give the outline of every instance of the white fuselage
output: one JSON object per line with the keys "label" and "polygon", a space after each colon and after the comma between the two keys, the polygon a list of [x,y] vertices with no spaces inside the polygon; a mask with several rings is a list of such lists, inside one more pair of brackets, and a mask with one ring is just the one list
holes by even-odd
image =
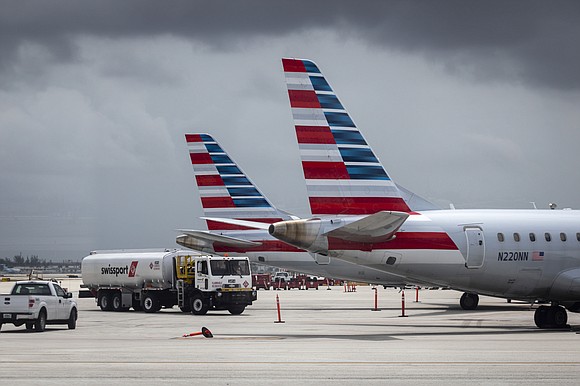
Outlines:
{"label": "white fuselage", "polygon": [[475,293],[518,299],[537,299],[567,301],[580,300],[580,211],[564,210],[443,210],[417,213],[410,216],[396,234],[395,239],[376,245],[366,251],[354,245],[345,246],[329,240],[328,252],[329,256],[405,277],[409,280],[423,281]]}

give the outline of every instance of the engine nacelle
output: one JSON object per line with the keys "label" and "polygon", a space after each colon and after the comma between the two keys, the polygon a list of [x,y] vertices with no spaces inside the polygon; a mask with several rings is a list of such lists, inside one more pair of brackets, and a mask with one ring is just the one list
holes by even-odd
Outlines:
{"label": "engine nacelle", "polygon": [[327,238],[321,235],[321,231],[322,219],[313,218],[315,219],[281,221],[270,225],[269,230],[270,235],[280,240],[299,248],[314,252],[326,252],[328,248]]}

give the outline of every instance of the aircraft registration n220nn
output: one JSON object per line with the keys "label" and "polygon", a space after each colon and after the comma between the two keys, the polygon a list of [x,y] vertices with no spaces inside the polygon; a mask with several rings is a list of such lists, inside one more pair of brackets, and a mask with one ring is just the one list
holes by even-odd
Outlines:
{"label": "aircraft registration n220nn", "polygon": [[269,225],[268,232],[280,240],[317,255],[342,260],[405,277],[409,281],[421,281],[465,291],[459,303],[465,309],[476,309],[479,299],[477,294],[534,302],[548,302],[550,306],[542,305],[535,310],[534,321],[539,328],[561,328],[567,325],[567,309],[572,312],[580,312],[580,212],[575,210],[444,210],[414,211],[404,201],[399,190],[314,62],[301,59],[282,59],[308,194],[313,218],[280,221]]}

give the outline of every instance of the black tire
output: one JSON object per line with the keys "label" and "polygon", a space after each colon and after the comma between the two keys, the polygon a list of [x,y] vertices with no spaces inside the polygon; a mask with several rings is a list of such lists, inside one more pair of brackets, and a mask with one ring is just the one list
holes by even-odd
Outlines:
{"label": "black tire", "polygon": [[567,314],[566,310],[562,307],[558,306],[552,306],[549,313],[550,317],[550,322],[552,322],[554,328],[562,328],[566,327],[567,323]]}
{"label": "black tire", "polygon": [[0,325],[0,331],[1,329],[3,324],[1,322]]}
{"label": "black tire", "polygon": [[36,332],[41,332],[45,331],[46,325],[46,312],[44,308],[39,312],[39,314],[38,319],[35,321],[34,326]]}
{"label": "black tire", "polygon": [[31,331],[34,329],[34,322],[28,322],[24,323],[26,324],[26,330]]}
{"label": "black tire", "polygon": [[70,313],[67,325],[68,325],[68,329],[76,329],[77,313],[77,312],[76,308],[72,308]]}
{"label": "black tire", "polygon": [[140,301],[133,298],[132,303],[132,307],[136,312],[142,311],[142,305]]}
{"label": "black tire", "polygon": [[142,307],[144,312],[149,313],[154,313],[160,310],[161,309],[161,305],[159,300],[156,294],[150,293],[146,293],[143,297]]}
{"label": "black tire", "polygon": [[474,310],[478,307],[479,296],[476,294],[469,293],[465,293],[461,296],[460,301],[460,306],[465,310]]}
{"label": "black tire", "polygon": [[112,303],[111,294],[106,292],[101,292],[103,293],[99,293],[99,304],[102,311],[108,311],[112,310]]}
{"label": "black tire", "polygon": [[243,313],[245,309],[246,306],[244,305],[232,305],[228,307],[228,309],[229,313],[233,315],[239,315]]}
{"label": "black tire", "polygon": [[182,312],[186,313],[190,313],[191,311],[191,306],[182,306],[184,307],[179,307]]}
{"label": "black tire", "polygon": [[537,327],[541,329],[546,328],[548,324],[549,312],[549,307],[545,306],[540,306],[535,312],[534,317],[534,321]]}
{"label": "black tire", "polygon": [[126,310],[122,305],[122,296],[121,292],[117,291],[118,292],[113,293],[111,297],[111,308],[112,310],[117,312]]}
{"label": "black tire", "polygon": [[190,306],[192,314],[197,315],[204,315],[208,312],[209,308],[209,303],[208,305],[207,300],[204,299],[201,294],[197,294],[193,295],[190,302]]}

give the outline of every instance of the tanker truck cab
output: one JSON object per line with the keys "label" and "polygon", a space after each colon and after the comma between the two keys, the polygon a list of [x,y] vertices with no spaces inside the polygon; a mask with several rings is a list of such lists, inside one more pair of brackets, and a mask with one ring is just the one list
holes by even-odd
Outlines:
{"label": "tanker truck cab", "polygon": [[[251,305],[256,298],[256,291],[252,289],[250,265],[248,258],[242,257],[235,258],[218,256],[178,256],[176,260],[177,286],[179,292],[183,291],[183,295],[177,295],[180,302],[179,306],[189,310],[196,315],[204,315],[209,309],[220,310],[227,310],[232,314],[241,314],[247,305]],[[182,275],[185,271],[188,275]],[[190,267],[195,267],[194,271]]]}
{"label": "tanker truck cab", "polygon": [[175,250],[152,251],[148,250],[130,251],[96,251],[82,260],[83,287],[88,288],[103,311],[125,311],[132,307],[136,311],[142,310],[149,313],[158,312],[162,307],[171,308],[177,305],[184,312],[190,312],[200,316],[211,310],[227,310],[232,314],[241,314],[256,298],[256,294],[251,285],[250,263],[247,257],[228,257],[203,255],[193,251]]}

